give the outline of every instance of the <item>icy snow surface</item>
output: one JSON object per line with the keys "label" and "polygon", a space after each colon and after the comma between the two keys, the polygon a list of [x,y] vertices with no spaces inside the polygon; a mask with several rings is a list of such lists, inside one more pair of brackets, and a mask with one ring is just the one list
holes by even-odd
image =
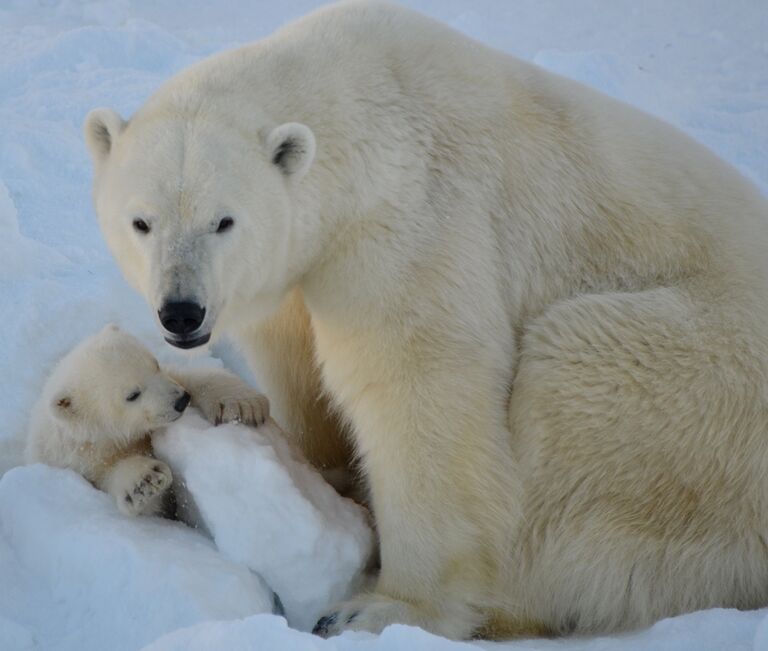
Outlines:
{"label": "icy snow surface", "polygon": [[[162,361],[178,361],[157,335],[148,307],[126,285],[101,240],[90,202],[90,166],[81,136],[82,117],[94,106],[110,106],[129,116],[165,78],[204,56],[266,35],[281,24],[318,6],[315,0],[258,1],[254,0],[0,0],[0,336],[0,473],[18,464],[19,444],[31,407],[51,364],[80,339],[113,320],[145,340]],[[241,539],[217,536],[220,551],[202,533],[156,519],[129,520],[118,515],[110,501],[71,473],[36,467],[9,472],[0,483],[0,651],[137,650],[150,643],[153,651],[227,649],[428,650],[479,648],[570,650],[685,650],[768,649],[768,612],[706,611],[660,622],[648,630],[614,638],[522,641],[500,645],[450,643],[414,629],[392,627],[379,636],[349,633],[327,642],[287,628],[284,619],[262,613],[272,605],[258,578],[245,567],[252,563],[254,520],[243,517]],[[709,146],[768,192],[768,1],[758,0],[412,0],[408,3],[487,43],[584,82],[668,120]],[[254,486],[255,479],[237,464],[217,465],[215,477],[224,485]],[[247,375],[243,362],[222,344],[212,354]],[[227,519],[226,500],[218,498],[208,526],[216,533],[215,518]],[[318,554],[318,567],[329,561],[325,550]]]}

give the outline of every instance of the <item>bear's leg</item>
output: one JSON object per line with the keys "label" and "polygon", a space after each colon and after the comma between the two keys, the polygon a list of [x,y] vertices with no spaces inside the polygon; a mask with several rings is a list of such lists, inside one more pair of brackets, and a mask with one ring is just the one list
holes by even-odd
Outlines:
{"label": "bear's leg", "polygon": [[314,337],[310,317],[299,290],[294,290],[287,298],[278,313],[265,322],[244,332],[238,341],[271,404],[273,417],[288,432],[310,462],[320,469],[348,468],[352,458],[351,447],[339,419],[332,409],[323,388],[320,372],[316,361]]}
{"label": "bear's leg", "polygon": [[[457,336],[458,328],[445,328],[453,334],[444,336],[442,331],[425,338],[429,349],[402,349],[403,338],[372,335],[376,340],[361,342],[370,352],[366,368],[356,362],[364,357],[353,351],[348,357],[358,383],[353,387],[334,384],[335,378],[348,378],[347,369],[326,363],[329,385],[346,399],[344,403],[355,426],[356,438],[372,494],[373,508],[380,538],[381,571],[373,594],[362,594],[336,607],[317,623],[316,632],[327,637],[348,629],[378,632],[393,622],[414,625],[451,638],[468,638],[482,625],[489,609],[496,604],[499,586],[508,570],[511,534],[518,521],[516,471],[512,458],[507,418],[509,364],[503,364],[506,351],[492,342],[460,342],[467,354],[456,355],[456,342],[447,342],[448,336]],[[395,348],[384,350],[384,341],[391,342]],[[324,346],[327,333],[318,331]]]}
{"label": "bear's leg", "polygon": [[132,455],[120,459],[107,469],[96,485],[114,497],[120,511],[128,515],[153,515],[162,510],[163,504],[162,497],[172,483],[172,474],[170,468],[164,463],[154,458],[140,455]]}
{"label": "bear's leg", "polygon": [[512,589],[522,591],[528,617],[556,633],[601,631],[646,625],[660,617],[712,606],[748,608],[768,604],[768,518],[764,509],[768,468],[765,455],[768,420],[765,398],[768,352],[763,327],[753,316],[760,300],[746,301],[736,290],[707,297],[693,287],[577,297],[552,306],[525,330],[510,406],[510,424],[524,488],[523,517],[525,525],[513,567],[520,569]]}

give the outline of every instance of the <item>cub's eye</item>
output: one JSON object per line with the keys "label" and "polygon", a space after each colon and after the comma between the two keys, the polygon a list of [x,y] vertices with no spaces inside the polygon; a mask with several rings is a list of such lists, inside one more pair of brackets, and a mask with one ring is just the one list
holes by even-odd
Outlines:
{"label": "cub's eye", "polygon": [[141,393],[141,391],[140,390],[136,390],[132,392],[126,397],[126,401],[132,402],[136,400],[140,397]]}
{"label": "cub's eye", "polygon": [[225,217],[220,220],[215,233],[223,233],[229,230],[233,227],[234,223],[234,219],[231,217]]}
{"label": "cub's eye", "polygon": [[133,226],[135,230],[143,234],[146,234],[150,232],[150,227],[145,220],[138,218],[133,220]]}

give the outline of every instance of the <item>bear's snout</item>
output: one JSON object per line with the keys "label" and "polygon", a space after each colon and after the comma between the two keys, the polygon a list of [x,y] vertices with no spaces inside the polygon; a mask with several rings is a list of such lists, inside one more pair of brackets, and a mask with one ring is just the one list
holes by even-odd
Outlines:
{"label": "bear's snout", "polygon": [[177,301],[173,302],[166,302],[161,308],[158,313],[160,321],[165,329],[171,333],[183,337],[194,332],[202,325],[205,315],[206,310],[195,302],[187,301]]}
{"label": "bear's snout", "polygon": [[185,349],[194,348],[206,344],[210,339],[210,332],[196,335],[204,321],[207,309],[192,301],[167,301],[158,312],[159,320],[166,332],[173,336],[165,336],[166,341],[176,347]]}

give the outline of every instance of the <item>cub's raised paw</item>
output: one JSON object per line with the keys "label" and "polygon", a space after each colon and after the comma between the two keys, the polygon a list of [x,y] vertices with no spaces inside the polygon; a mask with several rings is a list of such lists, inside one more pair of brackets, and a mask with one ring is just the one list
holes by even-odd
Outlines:
{"label": "cub's raised paw", "polygon": [[212,391],[201,400],[196,400],[196,405],[207,419],[217,425],[224,423],[241,423],[246,425],[257,426],[263,424],[269,416],[269,401],[265,396],[249,388],[243,388],[238,391],[217,393]]}
{"label": "cub's raised paw", "polygon": [[172,474],[170,468],[164,463],[155,459],[147,458],[127,460],[130,466],[120,470],[124,476],[121,482],[122,486],[116,496],[119,509],[127,515],[150,515],[158,512],[162,506],[161,497],[172,484]]}
{"label": "cub's raised paw", "polygon": [[190,369],[174,372],[177,380],[191,395],[191,405],[197,408],[208,421],[216,425],[224,423],[236,422],[254,426],[262,425],[269,418],[269,400],[233,373],[220,369]]}

